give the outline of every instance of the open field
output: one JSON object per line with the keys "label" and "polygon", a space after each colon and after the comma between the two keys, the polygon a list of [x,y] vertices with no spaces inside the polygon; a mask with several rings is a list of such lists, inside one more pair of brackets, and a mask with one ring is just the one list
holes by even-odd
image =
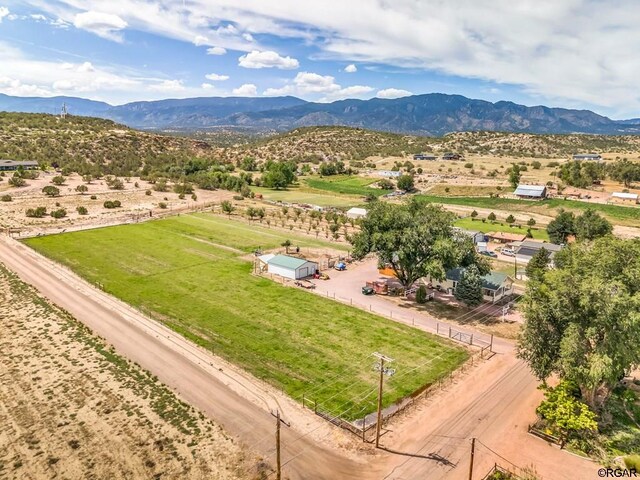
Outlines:
{"label": "open field", "polygon": [[[289,235],[272,230],[243,228],[242,232],[233,229],[231,222],[212,215],[204,214],[198,216],[188,215],[152,222],[28,239],[26,244],[68,266],[92,282],[100,282],[106,291],[143,310],[193,340],[297,398],[305,394],[324,408],[349,418],[359,418],[374,409],[378,373],[372,369],[372,352],[379,351],[398,359],[394,365],[398,373],[386,381],[384,404],[388,405],[454,369],[468,356],[465,350],[423,332],[294,288],[285,287],[267,279],[251,275],[252,264],[239,257],[259,246],[265,249],[278,246]],[[322,242],[301,238],[301,245],[319,246]]]}
{"label": "open field", "polygon": [[154,478],[223,479],[247,478],[245,471],[249,466],[239,446],[216,425],[179,399],[153,376],[120,356],[82,324],[65,312],[51,304],[0,264],[0,304],[12,306],[0,314],[0,472],[0,478]]}
{"label": "open field", "polygon": [[[526,235],[528,228],[526,225],[518,227],[512,226],[505,223],[474,220],[469,217],[459,219],[455,222],[455,226],[465,229],[474,230],[485,233],[492,232],[503,232],[516,233]],[[532,228],[531,231],[534,239],[549,241],[549,237],[545,229],[540,229]]]}
{"label": "open field", "polygon": [[349,207],[361,204],[363,199],[351,196],[342,196],[329,193],[324,193],[318,190],[312,190],[306,186],[292,185],[285,190],[275,190],[263,187],[258,187],[252,186],[251,190],[257,194],[262,194],[265,200],[276,201],[287,203],[303,203],[331,207]]}
{"label": "open field", "polygon": [[448,205],[459,205],[463,206],[503,210],[513,212],[520,212],[524,211],[553,216],[562,208],[575,212],[579,214],[590,208],[596,210],[615,224],[634,226],[640,225],[640,208],[584,202],[575,200],[549,199],[541,201],[532,201],[504,198],[472,197],[449,197],[425,195],[418,196],[429,203],[438,203]]}
{"label": "open field", "polygon": [[308,178],[304,180],[307,185],[312,188],[318,190],[322,190],[340,194],[364,196],[369,195],[381,196],[389,192],[384,190],[368,186],[378,181],[379,179],[351,176],[331,176],[333,177],[315,178]]}

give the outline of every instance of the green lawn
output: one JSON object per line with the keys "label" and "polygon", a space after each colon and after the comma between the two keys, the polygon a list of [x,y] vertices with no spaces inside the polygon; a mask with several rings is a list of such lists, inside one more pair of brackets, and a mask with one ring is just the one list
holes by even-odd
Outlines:
{"label": "green lawn", "polygon": [[[488,221],[474,220],[469,217],[465,217],[456,221],[454,225],[464,229],[480,231],[484,233],[493,232],[506,232],[524,234],[525,236],[529,227],[525,225],[520,227],[513,227],[503,222],[498,221],[494,223]],[[548,235],[545,229],[535,229],[535,226],[531,231],[534,239],[549,241]]]}
{"label": "green lawn", "polygon": [[457,205],[482,208],[495,209],[517,212],[524,212],[529,211],[554,216],[560,208],[573,211],[579,214],[590,207],[602,214],[614,223],[635,226],[640,225],[640,208],[583,202],[575,200],[551,199],[540,201],[533,201],[505,198],[475,197],[451,197],[424,195],[417,196],[428,202],[435,203]]}
{"label": "green lawn", "polygon": [[378,196],[384,195],[387,191],[380,189],[368,187],[377,181],[376,179],[366,178],[354,176],[331,176],[322,178],[314,177],[309,177],[304,180],[309,187],[316,190],[322,190],[345,195],[353,195],[364,196],[371,194]]}
{"label": "green lawn", "polygon": [[[28,239],[26,244],[71,268],[90,281],[102,283],[106,291],[139,308],[191,339],[297,398],[305,394],[333,413],[344,412],[347,418],[359,418],[375,409],[377,373],[373,370],[371,352],[379,351],[397,359],[394,366],[398,372],[386,381],[384,403],[388,405],[456,368],[468,357],[466,351],[432,335],[301,290],[282,286],[270,280],[251,275],[252,264],[241,258],[242,254],[225,246],[248,253],[258,246],[265,248],[277,246],[291,235],[258,227],[253,228],[208,214],[186,215],[134,225],[120,226]],[[321,241],[300,238],[300,245],[323,245]]]}

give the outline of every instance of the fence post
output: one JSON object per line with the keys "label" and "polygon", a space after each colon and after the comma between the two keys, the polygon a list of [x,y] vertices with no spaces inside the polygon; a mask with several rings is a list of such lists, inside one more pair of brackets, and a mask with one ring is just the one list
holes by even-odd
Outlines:
{"label": "fence post", "polygon": [[317,415],[317,402],[318,401],[314,400],[314,411]]}
{"label": "fence post", "polygon": [[473,345],[473,332],[470,337],[470,345]]}
{"label": "fence post", "polygon": [[303,392],[302,399],[302,405],[304,409],[305,406],[305,395]]}
{"label": "fence post", "polygon": [[490,352],[494,353],[493,352],[492,348],[493,344],[493,339],[494,335],[492,333],[491,335],[490,344],[489,348]]}
{"label": "fence post", "polygon": [[451,326],[449,326],[449,330],[448,335],[450,339],[451,337]]}
{"label": "fence post", "polygon": [[366,441],[365,437],[366,427],[366,414],[364,418],[363,416],[362,431],[362,440],[364,444]]}

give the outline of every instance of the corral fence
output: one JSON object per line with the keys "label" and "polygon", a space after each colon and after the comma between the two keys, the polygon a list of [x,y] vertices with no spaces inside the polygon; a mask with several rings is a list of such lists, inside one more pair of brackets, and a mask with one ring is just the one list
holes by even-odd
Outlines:
{"label": "corral fence", "polygon": [[[425,399],[450,386],[486,357],[481,349],[473,353],[467,361],[454,371],[445,373],[429,384],[422,387],[396,403],[385,408],[382,412],[382,430],[384,435],[384,423],[420,399]],[[302,406],[310,410],[323,419],[353,434],[365,442],[373,441],[369,432],[375,431],[377,420],[377,412],[370,412],[360,419],[348,420],[328,409],[313,399],[303,394],[301,398]]]}
{"label": "corral fence", "polygon": [[450,325],[442,325],[438,322],[436,325],[436,334],[442,336],[446,336],[451,339],[467,345],[479,347],[482,358],[488,354],[492,354],[493,340],[493,335],[487,336],[481,336],[477,333],[468,333],[454,328]]}

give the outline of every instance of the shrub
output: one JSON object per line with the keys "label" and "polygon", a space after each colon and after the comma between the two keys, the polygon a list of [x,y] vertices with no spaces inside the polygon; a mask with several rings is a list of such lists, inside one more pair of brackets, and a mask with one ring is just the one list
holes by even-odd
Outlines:
{"label": "shrub", "polygon": [[627,468],[630,469],[635,469],[636,471],[640,471],[640,455],[638,454],[633,454],[635,455],[631,455],[624,457],[624,462]]}
{"label": "shrub", "polygon": [[154,186],[153,185],[153,190],[160,192],[166,192],[168,188],[165,180],[161,180],[161,181],[156,182]]}
{"label": "shrub", "polygon": [[495,213],[491,212],[488,216],[487,219],[490,221],[495,221],[497,217],[496,217]]}
{"label": "shrub", "polygon": [[478,212],[475,210],[473,210],[470,215],[472,218],[476,218],[478,216]]}
{"label": "shrub", "polygon": [[107,182],[110,189],[117,190],[122,190],[126,187],[125,186],[122,180],[116,178],[116,179],[113,180],[109,182]]}
{"label": "shrub", "polygon": [[108,200],[103,203],[104,208],[112,209],[113,208],[117,208],[121,207],[121,202],[118,200],[110,201],[112,200]]}
{"label": "shrub", "polygon": [[50,213],[51,216],[56,219],[65,217],[67,214],[66,210],[64,208],[60,208],[62,209],[55,210]]}
{"label": "shrub", "polygon": [[11,186],[16,187],[21,187],[26,185],[26,182],[22,177],[18,176],[14,176],[8,180],[8,184]]}
{"label": "shrub", "polygon": [[427,297],[427,293],[426,288],[424,285],[420,285],[416,292],[416,301],[418,304],[422,304],[426,303]]}
{"label": "shrub", "polygon": [[43,188],[42,191],[44,194],[50,197],[54,197],[59,196],[60,191],[57,187],[49,185]]}
{"label": "shrub", "polygon": [[26,217],[41,218],[46,214],[46,207],[38,207],[34,209],[28,209],[26,212]]}
{"label": "shrub", "polygon": [[96,200],[97,198],[97,196],[95,195],[91,195],[90,198],[92,200]]}
{"label": "shrub", "polygon": [[159,204],[159,208],[164,209],[168,208],[167,207],[167,203],[163,202],[160,202]]}
{"label": "shrub", "polygon": [[183,199],[185,198],[185,194],[184,193],[180,193],[178,196],[178,198],[182,200]]}
{"label": "shrub", "polygon": [[11,202],[12,200],[12,196],[8,194],[6,194],[1,197],[0,198],[1,201],[4,202]]}
{"label": "shrub", "polygon": [[81,185],[83,184],[76,186],[75,190],[81,194],[83,194],[87,192],[88,191],[88,187],[85,185]]}
{"label": "shrub", "polygon": [[514,216],[510,214],[506,219],[506,221],[508,224],[512,224],[516,221],[515,220]]}
{"label": "shrub", "polygon": [[198,198],[196,194],[194,192],[191,196],[191,198],[193,201],[197,201],[197,197]]}
{"label": "shrub", "polygon": [[87,215],[88,213],[88,211],[86,207],[82,206],[78,206],[76,209],[78,213],[78,214],[83,215]]}
{"label": "shrub", "polygon": [[145,195],[149,196],[152,195],[152,191],[150,190],[146,190]]}
{"label": "shrub", "polygon": [[470,163],[464,163],[464,168],[471,169],[473,168],[473,163],[468,162]]}
{"label": "shrub", "polygon": [[67,179],[63,176],[59,175],[52,178],[51,183],[52,183],[59,186],[64,184],[66,180]]}
{"label": "shrub", "polygon": [[539,170],[541,167],[541,162],[537,161],[533,161],[531,164],[532,168],[535,170]]}
{"label": "shrub", "polygon": [[236,195],[232,197],[234,198],[233,199],[237,201],[240,201],[244,199],[245,198],[241,195]]}

